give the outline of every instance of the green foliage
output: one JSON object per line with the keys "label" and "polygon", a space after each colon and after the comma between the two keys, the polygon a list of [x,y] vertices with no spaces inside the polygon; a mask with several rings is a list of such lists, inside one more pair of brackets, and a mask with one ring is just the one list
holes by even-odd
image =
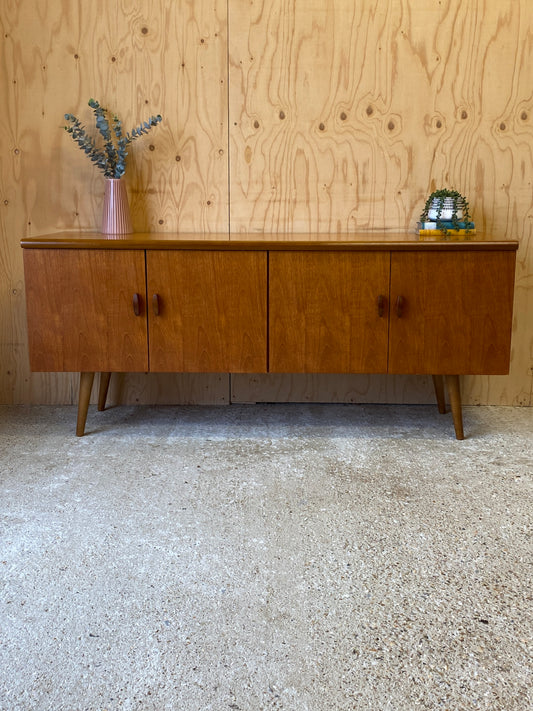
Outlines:
{"label": "green foliage", "polygon": [[[435,221],[438,229],[444,234],[448,234],[448,229],[440,218],[444,204],[444,199],[451,199],[453,207],[452,219],[445,222],[451,222],[455,230],[460,228],[459,221],[464,222],[468,225],[473,222],[469,210],[469,204],[465,197],[457,191],[453,189],[440,189],[431,193],[427,199],[422,213],[420,217],[420,223],[431,221]],[[430,209],[434,208],[433,201],[437,200],[437,215],[436,220],[431,220],[428,215]],[[460,221],[457,214],[458,210],[462,210],[463,215]],[[467,232],[471,229],[467,226]]]}
{"label": "green foliage", "polygon": [[97,140],[88,134],[85,128],[77,117],[72,114],[65,114],[64,118],[70,125],[63,126],[73,139],[95,165],[109,178],[120,178],[125,174],[127,152],[126,147],[132,142],[149,131],[154,126],[162,121],[161,115],[153,116],[133,129],[130,133],[123,134],[121,121],[116,115],[112,114],[95,100],[91,98],[88,104],[94,111],[96,128],[102,138],[97,145]]}

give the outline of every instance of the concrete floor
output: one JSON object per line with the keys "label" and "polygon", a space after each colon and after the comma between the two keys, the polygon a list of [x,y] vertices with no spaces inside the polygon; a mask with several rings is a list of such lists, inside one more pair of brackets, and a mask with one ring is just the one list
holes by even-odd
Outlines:
{"label": "concrete floor", "polygon": [[532,708],[532,540],[533,408],[465,408],[466,441],[455,441],[450,416],[439,416],[435,406],[262,405],[225,407],[118,407],[99,414],[91,407],[85,438],[74,437],[74,407],[2,407],[0,415],[0,710],[115,710],[256,711],[282,709],[289,711],[451,709],[524,710]]}

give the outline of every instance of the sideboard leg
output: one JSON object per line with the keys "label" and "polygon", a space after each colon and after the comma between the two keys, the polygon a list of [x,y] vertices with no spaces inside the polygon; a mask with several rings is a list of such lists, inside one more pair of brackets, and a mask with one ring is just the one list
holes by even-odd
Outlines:
{"label": "sideboard leg", "polygon": [[101,372],[100,375],[99,391],[98,402],[98,411],[102,411],[106,409],[105,408],[108,391],[111,376],[111,372]]}
{"label": "sideboard leg", "polygon": [[80,437],[84,435],[86,421],[94,377],[94,372],[82,372],[80,375],[80,382],[78,408],[76,435]]}
{"label": "sideboard leg", "polygon": [[463,440],[464,438],[462,415],[462,409],[459,376],[457,375],[446,375],[446,381],[450,399],[450,403],[456,436],[457,440]]}
{"label": "sideboard leg", "polygon": [[432,376],[434,388],[437,401],[439,413],[444,414],[446,413],[446,408],[444,386],[444,380],[442,375],[434,375]]}

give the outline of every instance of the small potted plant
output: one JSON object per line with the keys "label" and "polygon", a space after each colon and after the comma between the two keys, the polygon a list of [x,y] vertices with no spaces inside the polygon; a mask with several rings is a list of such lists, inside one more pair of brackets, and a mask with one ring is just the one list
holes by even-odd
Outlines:
{"label": "small potted plant", "polygon": [[455,190],[451,189],[440,189],[431,193],[427,199],[420,218],[421,228],[424,232],[438,231],[446,236],[452,231],[459,234],[474,232],[474,226],[469,210],[469,204],[465,197]]}
{"label": "small potted plant", "polygon": [[163,120],[160,115],[152,116],[145,122],[134,128],[131,132],[123,133],[121,120],[100,105],[98,101],[91,98],[88,104],[94,111],[96,128],[99,134],[98,144],[95,137],[89,135],[79,119],[72,114],[67,113],[63,116],[68,123],[64,128],[89,158],[104,175],[106,179],[102,225],[102,233],[112,234],[132,232],[131,222],[125,186],[121,180],[126,167],[127,146],[135,140],[145,134]]}

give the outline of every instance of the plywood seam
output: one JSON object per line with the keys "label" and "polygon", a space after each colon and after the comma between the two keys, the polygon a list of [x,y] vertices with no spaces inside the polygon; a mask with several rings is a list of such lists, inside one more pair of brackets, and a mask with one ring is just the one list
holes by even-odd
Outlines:
{"label": "plywood seam", "polygon": [[[228,239],[231,239],[232,230],[231,215],[231,146],[230,119],[230,31],[230,0],[226,0],[226,31],[227,35],[226,40],[226,90],[227,104],[226,108],[227,126],[227,209],[228,231]],[[231,381],[230,383],[230,403],[231,401]]]}

